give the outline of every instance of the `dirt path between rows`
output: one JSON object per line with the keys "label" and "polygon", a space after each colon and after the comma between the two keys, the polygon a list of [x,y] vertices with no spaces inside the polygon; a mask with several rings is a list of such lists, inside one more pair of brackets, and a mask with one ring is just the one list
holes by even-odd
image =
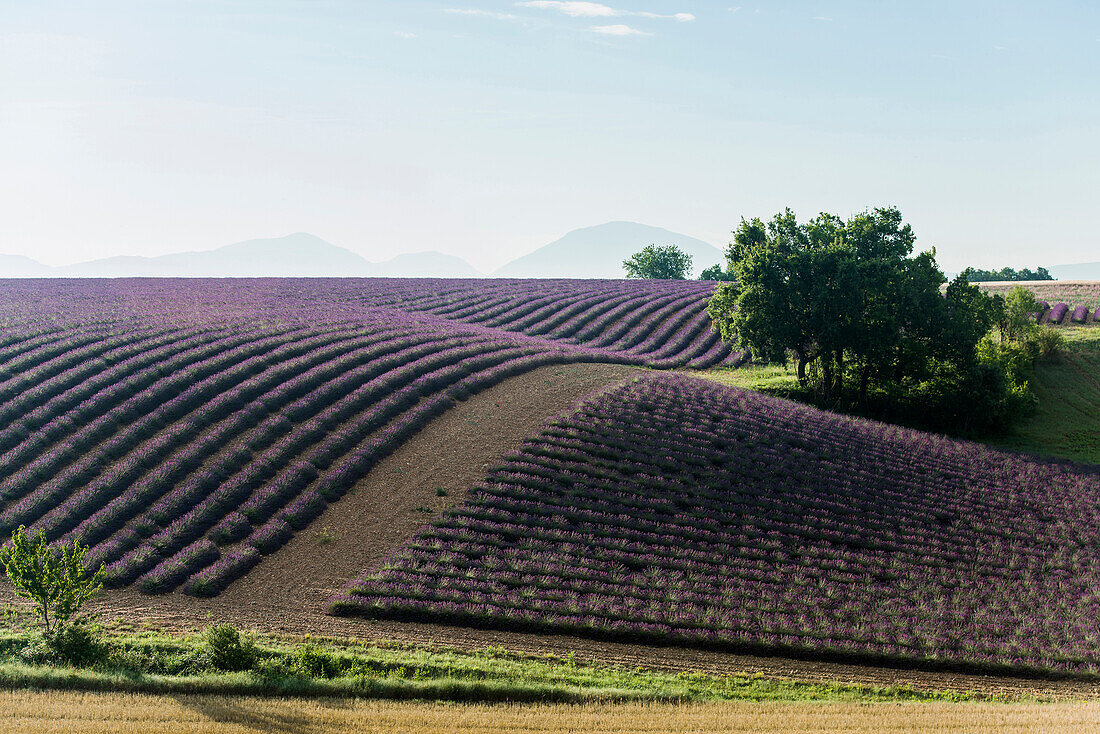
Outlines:
{"label": "dirt path between rows", "polygon": [[[533,654],[576,655],[577,661],[678,671],[753,672],[811,682],[849,682],[867,685],[908,685],[918,689],[963,690],[1015,698],[1100,698],[1100,685],[1070,680],[1058,681],[918,671],[729,654],[690,648],[622,644],[562,635],[540,635],[435,625],[332,617],[324,614],[324,600],[365,570],[380,562],[439,511],[464,499],[467,489],[484,475],[485,469],[538,431],[547,420],[568,410],[584,397],[641,372],[635,368],[614,365],[578,364],[543,367],[507,380],[472,397],[436,419],[384,460],[351,492],[241,580],[215,599],[198,599],[177,593],[150,597],[131,589],[113,590],[95,604],[105,618],[147,623],[169,631],[192,631],[215,621],[228,621],[244,629],[274,634],[328,636],[438,644],[463,649],[479,649],[492,645]],[[4,591],[0,602],[12,598]]]}

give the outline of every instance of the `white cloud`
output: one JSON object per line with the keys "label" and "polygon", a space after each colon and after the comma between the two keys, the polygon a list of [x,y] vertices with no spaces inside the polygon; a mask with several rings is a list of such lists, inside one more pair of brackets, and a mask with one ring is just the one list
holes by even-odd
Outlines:
{"label": "white cloud", "polygon": [[832,17],[822,16],[814,16],[813,19],[814,20],[820,21],[831,22],[834,20]]}
{"label": "white cloud", "polygon": [[610,17],[624,14],[622,12],[603,4],[591,2],[560,0],[529,0],[522,2],[518,2],[516,6],[558,10],[572,17],[583,17],[587,18],[602,17]]}
{"label": "white cloud", "polygon": [[616,24],[612,25],[592,26],[588,30],[598,33],[608,35],[623,36],[637,35],[644,36],[652,36],[654,34],[640,30],[624,24]]}
{"label": "white cloud", "polygon": [[680,22],[695,21],[695,15],[688,13],[678,13],[667,15],[641,11],[638,12],[633,12],[625,13],[623,14],[633,15],[641,17],[663,19],[674,19]]}
{"label": "white cloud", "polygon": [[478,9],[466,9],[448,8],[443,12],[454,14],[488,17],[500,20],[514,20],[518,17],[510,13],[502,13]]}
{"label": "white cloud", "polygon": [[590,18],[632,16],[659,19],[673,19],[680,22],[695,21],[695,16],[690,13],[684,13],[662,14],[644,11],[632,11],[615,8],[601,3],[567,0],[525,0],[516,4],[517,6],[551,10],[556,10],[572,17]]}
{"label": "white cloud", "polygon": [[395,31],[393,34],[401,38],[408,39],[412,39],[417,37],[416,33],[407,32],[403,31]]}
{"label": "white cloud", "polygon": [[728,11],[732,13],[736,13],[743,9],[742,6],[736,6],[734,7],[730,7],[729,6]]}

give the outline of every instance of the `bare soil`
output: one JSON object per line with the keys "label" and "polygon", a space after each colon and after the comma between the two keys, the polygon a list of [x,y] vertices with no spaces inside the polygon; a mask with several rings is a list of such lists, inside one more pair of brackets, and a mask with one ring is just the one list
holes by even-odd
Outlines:
{"label": "bare soil", "polygon": [[[907,686],[927,690],[958,690],[1014,698],[1063,699],[1100,698],[1100,684],[1071,680],[1047,680],[908,670],[730,654],[689,648],[626,644],[560,635],[542,635],[425,624],[333,617],[324,613],[326,600],[363,572],[382,561],[440,511],[463,500],[469,487],[484,476],[485,470],[538,431],[550,419],[569,410],[587,396],[643,372],[637,368],[598,364],[547,366],[507,380],[472,397],[431,422],[375,468],[356,487],[305,530],[214,599],[199,599],[176,593],[148,597],[133,589],[112,590],[94,604],[104,618],[147,624],[170,631],[192,631],[214,622],[229,622],[245,629],[280,635],[305,635],[437,644],[471,651],[492,645],[532,654],[575,655],[577,661],[675,671],[752,672],[810,682],[845,682],[873,686]],[[13,600],[6,587],[0,594],[0,602]]]}

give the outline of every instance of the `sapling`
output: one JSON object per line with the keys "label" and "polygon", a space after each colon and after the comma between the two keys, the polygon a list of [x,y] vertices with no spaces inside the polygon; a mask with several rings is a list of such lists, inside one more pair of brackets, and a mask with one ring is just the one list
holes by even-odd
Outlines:
{"label": "sapling", "polygon": [[23,525],[12,533],[10,544],[0,549],[0,561],[4,566],[7,577],[15,588],[16,595],[34,603],[45,637],[55,636],[73,621],[84,603],[101,591],[105,568],[102,564],[93,572],[85,568],[84,563],[88,548],[75,541],[51,546],[42,532],[29,536]]}

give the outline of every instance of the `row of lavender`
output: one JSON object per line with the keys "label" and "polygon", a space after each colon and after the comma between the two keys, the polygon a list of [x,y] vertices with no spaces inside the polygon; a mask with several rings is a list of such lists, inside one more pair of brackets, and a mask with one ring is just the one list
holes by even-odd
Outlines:
{"label": "row of lavender", "polygon": [[493,470],[466,502],[424,530],[385,564],[359,578],[330,603],[335,613],[562,632],[722,647],[744,651],[1002,669],[1096,670],[1100,663],[1100,487],[1097,468],[1036,460],[886,425],[854,420],[684,377],[660,376],[625,384],[556,422]]}
{"label": "row of lavender", "polygon": [[1070,323],[1083,324],[1091,322],[1100,322],[1100,307],[1092,313],[1087,305],[1080,305],[1072,307],[1061,301],[1052,306],[1047,302],[1041,300],[1037,303],[1039,310],[1035,315],[1037,323],[1054,324],[1058,325],[1063,324],[1068,314]]}
{"label": "row of lavender", "polygon": [[[507,376],[545,363],[602,358],[599,354],[570,353],[454,326],[425,328],[390,318],[385,324],[318,327],[234,325],[148,328],[135,324],[54,330],[8,328],[0,345],[2,415],[8,420],[0,435],[0,533],[25,524],[54,538],[73,538],[92,546],[89,563],[107,562],[110,584],[139,582],[145,591],[167,591],[202,571],[188,586],[195,593],[215,593],[266,552],[276,549],[346,490],[404,437],[459,398]],[[225,546],[234,549],[227,559],[219,559]]]}
{"label": "row of lavender", "polygon": [[670,357],[686,356],[688,367],[707,367],[725,362],[736,363],[740,355],[732,354],[712,329],[706,306],[714,288],[714,283],[695,281],[531,280],[447,280],[423,281],[400,288],[388,288],[374,298],[377,302],[514,332],[645,357],[653,366],[665,366]]}
{"label": "row of lavender", "polygon": [[386,313],[470,324],[530,337],[553,346],[569,345],[613,354],[617,360],[660,368],[682,367],[705,368],[721,364],[736,365],[743,359],[714,333],[705,306],[715,284],[697,281],[540,280],[451,279],[272,279],[198,280],[138,279],[117,281],[0,281],[0,323],[55,325],[110,323],[121,318],[145,320],[156,314],[173,322],[218,319],[255,319],[272,323],[301,322],[351,323],[375,319]]}
{"label": "row of lavender", "polygon": [[[90,545],[89,564],[107,563],[109,583],[160,592],[181,587],[194,594],[214,594],[286,542],[421,425],[466,395],[539,365],[576,361],[655,362],[643,356],[605,348],[590,348],[356,302],[357,282],[346,286],[343,306],[310,281],[133,281],[44,281],[31,288],[21,281],[0,292],[0,493],[0,535],[22,525]],[[671,357],[668,364],[683,365],[684,357]]]}

